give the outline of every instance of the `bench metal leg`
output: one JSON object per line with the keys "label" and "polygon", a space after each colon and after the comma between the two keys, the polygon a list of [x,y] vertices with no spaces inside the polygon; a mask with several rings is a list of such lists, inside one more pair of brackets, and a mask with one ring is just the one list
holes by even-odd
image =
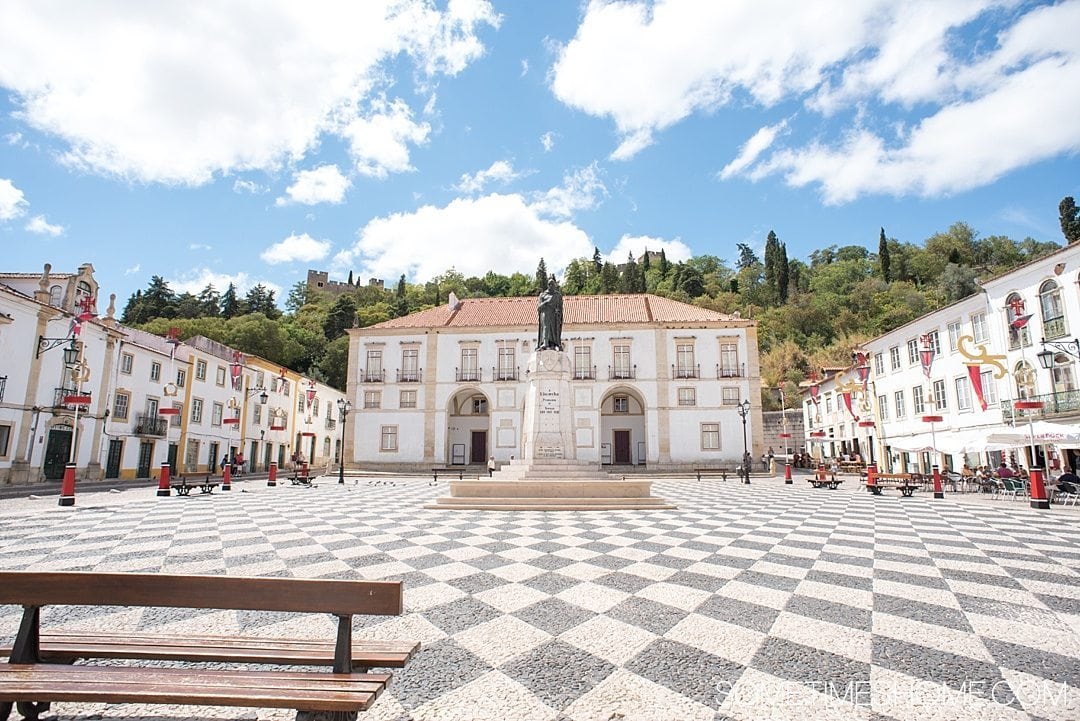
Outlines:
{"label": "bench metal leg", "polygon": [[41,715],[49,711],[51,704],[50,702],[16,702],[16,707],[19,713],[24,717],[25,721],[38,721]]}
{"label": "bench metal leg", "polygon": [[356,721],[358,717],[358,712],[354,711],[347,712],[341,711],[297,711],[296,721]]}
{"label": "bench metal leg", "polygon": [[10,715],[13,706],[13,702],[0,702],[0,721],[7,721]]}

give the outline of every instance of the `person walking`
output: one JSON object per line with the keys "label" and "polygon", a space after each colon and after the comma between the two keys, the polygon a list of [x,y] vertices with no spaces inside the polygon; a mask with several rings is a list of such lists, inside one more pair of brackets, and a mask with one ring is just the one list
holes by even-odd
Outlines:
{"label": "person walking", "polygon": [[495,460],[494,456],[490,456],[487,463],[487,468],[489,476],[491,478],[496,467]]}

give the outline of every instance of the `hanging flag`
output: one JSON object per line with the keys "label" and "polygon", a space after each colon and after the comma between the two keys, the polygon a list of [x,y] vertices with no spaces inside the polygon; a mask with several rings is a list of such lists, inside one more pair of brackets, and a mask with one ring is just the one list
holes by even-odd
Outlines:
{"label": "hanging flag", "polygon": [[859,417],[854,413],[852,406],[852,392],[843,392],[841,395],[849,413],[857,423],[859,421]]}
{"label": "hanging flag", "polygon": [[1014,329],[1019,330],[1025,327],[1033,314],[1024,314],[1022,315],[1017,315],[1009,325]]}
{"label": "hanging flag", "polygon": [[969,378],[976,397],[982,410],[986,412],[988,405],[984,397],[984,391],[982,386],[981,371],[981,365],[977,364],[965,364],[967,367]]}

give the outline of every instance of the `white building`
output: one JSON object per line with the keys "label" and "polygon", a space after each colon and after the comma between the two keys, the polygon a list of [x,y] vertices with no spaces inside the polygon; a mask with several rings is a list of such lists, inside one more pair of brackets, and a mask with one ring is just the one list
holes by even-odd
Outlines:
{"label": "white building", "polygon": [[[1080,325],[1080,247],[1072,246],[981,283],[982,292],[933,312],[871,340],[864,346],[870,369],[867,398],[855,391],[855,415],[874,424],[859,425],[840,399],[843,390],[859,384],[855,366],[828,374],[820,383],[816,407],[808,393],[802,398],[807,445],[827,456],[856,452],[891,471],[928,471],[935,462],[949,470],[1013,459],[1026,467],[1076,465],[1080,460],[1080,443],[1036,442],[1034,460],[1029,444],[991,439],[1023,435],[1029,418],[1075,428],[1080,420],[1080,396],[1076,381],[1076,365],[1080,360],[1080,344],[1075,337]],[[1040,410],[1013,410],[1016,400],[1042,401]],[[1025,328],[1013,327],[1019,308],[1030,317]],[[933,351],[927,377],[921,355],[927,347]],[[968,367],[976,366],[977,386]],[[940,422],[925,419],[940,416]]]}
{"label": "white building", "polygon": [[[756,459],[763,451],[756,323],[651,295],[564,296],[563,345],[573,365],[571,394],[577,420],[575,457],[582,462],[603,465],[645,465],[656,468],[739,464],[746,444]],[[452,296],[448,304],[368,327],[351,329],[347,393],[354,407],[345,456],[359,466],[425,469],[447,465],[483,464],[492,455],[500,464],[520,455],[528,361],[537,341],[536,298],[489,298],[458,300]],[[750,400],[750,415],[743,421],[737,409],[741,401]]]}

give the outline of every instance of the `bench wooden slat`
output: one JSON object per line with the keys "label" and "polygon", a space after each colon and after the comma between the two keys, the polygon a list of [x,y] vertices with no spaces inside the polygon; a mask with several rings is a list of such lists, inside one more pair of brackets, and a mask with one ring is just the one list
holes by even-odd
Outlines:
{"label": "bench wooden slat", "polygon": [[[333,665],[335,643],[314,640],[253,637],[144,635],[110,634],[43,632],[40,643],[42,661],[66,662],[70,660],[95,658],[162,660],[201,662],[269,663],[284,665]],[[419,643],[354,639],[352,651],[352,666],[357,667],[403,667],[419,649]],[[10,646],[0,646],[0,656],[10,656]]]}
{"label": "bench wooden slat", "polygon": [[337,674],[290,672],[200,670],[138,667],[62,666],[51,664],[0,664],[0,701],[28,701],[35,700],[128,703],[180,703],[201,705],[250,706],[335,711],[367,710],[390,680],[389,674]]}
{"label": "bench wooden slat", "polygon": [[322,612],[340,615],[400,615],[403,611],[402,586],[400,582],[255,577],[187,576],[164,574],[0,571],[0,604],[36,605],[94,605],[171,607],[273,611]]}

